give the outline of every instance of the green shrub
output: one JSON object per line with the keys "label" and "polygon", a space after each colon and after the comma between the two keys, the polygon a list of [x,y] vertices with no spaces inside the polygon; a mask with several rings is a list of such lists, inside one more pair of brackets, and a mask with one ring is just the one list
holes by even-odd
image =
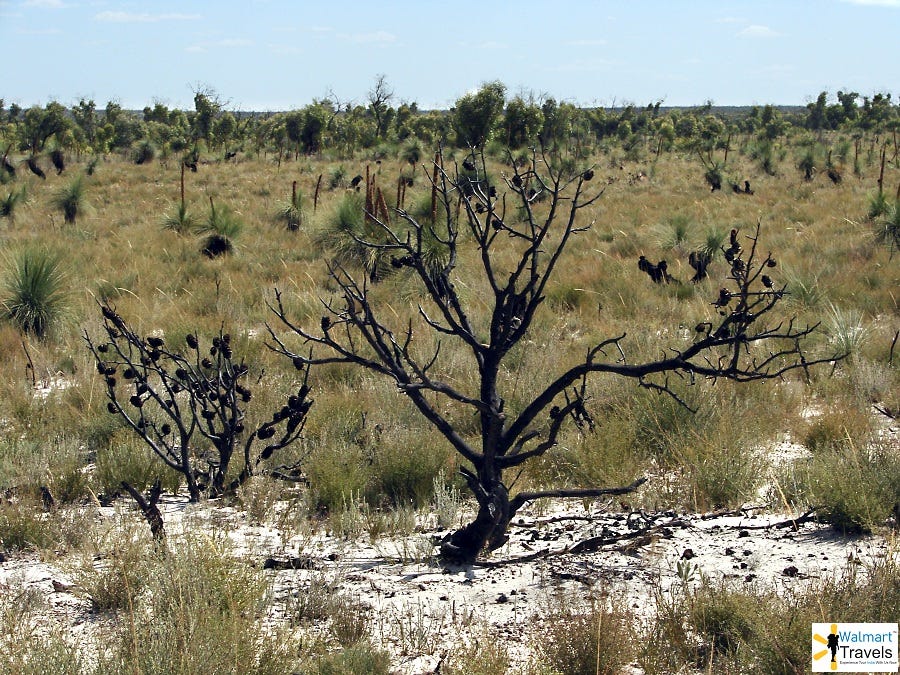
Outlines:
{"label": "green shrub", "polygon": [[810,506],[819,506],[818,517],[841,531],[849,533],[864,533],[886,524],[890,517],[900,518],[900,459],[887,441],[877,441],[867,444],[848,439],[843,443],[835,444],[815,454],[812,459],[800,461],[794,468],[794,483],[797,497]]}
{"label": "green shrub", "polygon": [[398,432],[395,438],[386,437],[373,454],[373,481],[366,501],[375,505],[386,499],[392,506],[405,505],[422,506],[428,503],[431,498],[435,479],[448,460],[448,451],[434,436],[408,430],[404,433]]}
{"label": "green shrub", "polygon": [[889,246],[891,258],[895,250],[900,249],[900,203],[895,203],[886,210],[884,219],[876,223],[876,241],[881,244]]}
{"label": "green shrub", "polygon": [[149,448],[139,440],[130,429],[120,428],[115,431],[108,444],[97,450],[94,477],[102,493],[110,496],[121,492],[121,485],[123,481],[127,482],[139,491],[144,491],[158,478],[164,478],[178,486],[178,481],[171,476],[172,472],[163,470]]}
{"label": "green shrub", "polygon": [[52,544],[51,524],[47,519],[42,517],[40,501],[33,495],[22,495],[15,501],[0,501],[0,551],[33,550],[48,548]]}

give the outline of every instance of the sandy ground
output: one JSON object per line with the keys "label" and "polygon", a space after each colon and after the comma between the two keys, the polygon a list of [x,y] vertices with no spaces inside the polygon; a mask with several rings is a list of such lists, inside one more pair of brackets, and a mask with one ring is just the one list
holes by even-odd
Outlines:
{"label": "sandy ground", "polygon": [[[293,598],[314,584],[326,585],[368,609],[374,642],[390,650],[398,673],[432,673],[448,650],[475,635],[489,633],[507,642],[514,663],[527,662],[531,637],[538,628],[541,610],[551,595],[563,589],[576,596],[607,595],[626,605],[639,617],[652,613],[655,598],[675,585],[696,584],[703,577],[785,590],[844,572],[848,565],[866,565],[886,555],[898,554],[882,536],[844,537],[812,521],[791,524],[788,514],[762,514],[753,507],[729,513],[700,514],[607,512],[602,504],[554,503],[539,510],[523,510],[510,529],[510,542],[482,564],[460,568],[441,568],[431,559],[432,541],[447,532],[429,525],[433,518],[425,518],[409,536],[382,536],[372,540],[367,533],[355,539],[337,538],[322,528],[283,538],[282,530],[248,523],[245,514],[216,503],[188,505],[184,499],[168,498],[162,503],[167,530],[204,528],[232,539],[235,555],[263,568],[269,558],[282,565],[290,560],[303,569],[271,569],[273,599],[269,621],[280,623]],[[48,620],[68,627],[81,644],[90,645],[95,627],[110,619],[91,614],[89,602],[76,595],[64,561],[40,561],[36,555],[15,555],[0,564],[0,588],[27,588],[44,596],[50,609]],[[116,511],[110,507],[98,511],[99,518],[114,522]]]}

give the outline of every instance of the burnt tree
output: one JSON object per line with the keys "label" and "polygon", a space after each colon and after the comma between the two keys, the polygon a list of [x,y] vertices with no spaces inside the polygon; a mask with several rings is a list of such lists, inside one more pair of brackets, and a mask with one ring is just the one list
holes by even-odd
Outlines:
{"label": "burnt tree", "polygon": [[[528,402],[512,410],[504,398],[507,382],[500,376],[510,350],[524,340],[543,302],[548,282],[555,273],[569,244],[590,226],[579,223],[581,212],[596,202],[603,190],[590,190],[591,171],[567,174],[542,152],[535,152],[531,165],[545,168],[521,170],[515,162],[502,191],[486,182],[485,159],[479,156],[478,178],[445,165],[439,152],[428,177],[444,207],[439,224],[420,222],[405,210],[397,211],[404,225],[391,227],[378,220],[382,234],[377,241],[356,241],[391,256],[422,287],[424,298],[412,318],[400,318],[391,307],[376,302],[364,274],[332,261],[327,269],[339,292],[334,302],[323,301],[323,317],[314,326],[297,324],[287,312],[282,292],[276,290],[271,308],[277,320],[269,329],[271,348],[301,365],[351,364],[390,379],[466,461],[461,472],[479,507],[473,521],[444,538],[440,555],[447,562],[469,563],[504,544],[509,523],[522,505],[541,498],[583,498],[632,492],[646,480],[640,476],[627,486],[525,491],[511,495],[508,475],[554,448],[566,422],[592,428],[587,391],[588,376],[602,373],[633,379],[638,385],[677,397],[666,376],[746,381],[769,379],[820,362],[805,355],[802,341],[816,326],[796,327],[792,321],[765,326],[763,320],[782,298],[786,288],[762,286],[763,271],[776,266],[774,258],[758,253],[756,235],[747,238],[749,250],[735,247],[725,293],[709,311],[716,320],[700,325],[691,342],[673,344],[654,361],[630,362],[625,333],[586,347],[584,358],[546,376],[548,384]],[[441,342],[456,342],[469,357],[478,383],[468,391],[443,372]],[[471,410],[478,418],[477,433],[463,434],[446,411],[454,407]],[[465,279],[456,276],[457,253],[473,245],[478,262]],[[414,333],[432,332],[438,346],[424,355],[412,346]],[[456,285],[463,280],[466,286],[488,289],[469,303]],[[444,254],[437,270],[431,253],[435,239],[442,243]]]}
{"label": "burnt tree", "polygon": [[[302,384],[270,418],[253,429],[245,427],[246,409],[252,398],[251,390],[244,384],[250,368],[242,361],[235,360],[230,335],[220,332],[206,349],[195,335],[188,334],[182,347],[168,346],[162,337],[138,335],[110,305],[101,303],[104,336],[96,343],[85,331],[84,338],[105,381],[108,412],[119,416],[152,450],[165,465],[183,476],[191,501],[196,502],[205,494],[217,496],[234,491],[275,453],[297,440],[301,435],[308,410],[312,404],[307,383],[308,368],[298,363]],[[270,467],[269,473],[281,478],[299,478],[299,466]],[[240,458],[241,468],[229,471],[236,456]]]}

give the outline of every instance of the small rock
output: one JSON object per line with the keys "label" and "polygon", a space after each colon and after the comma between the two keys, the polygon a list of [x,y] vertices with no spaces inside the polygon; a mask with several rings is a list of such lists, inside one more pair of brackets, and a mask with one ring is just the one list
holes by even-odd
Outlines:
{"label": "small rock", "polygon": [[682,559],[687,560],[693,559],[695,556],[695,554],[691,548],[686,548],[683,552],[681,556]]}
{"label": "small rock", "polygon": [[727,547],[725,550],[725,555],[733,556],[735,554],[735,550],[733,548]]}
{"label": "small rock", "polygon": [[54,579],[51,581],[54,592],[60,593],[64,592],[68,592],[71,590],[71,586],[65,584],[57,580]]}
{"label": "small rock", "polygon": [[509,600],[508,596],[504,593],[500,593],[495,601],[499,604],[507,603]]}
{"label": "small rock", "polygon": [[796,577],[799,575],[799,571],[797,567],[792,565],[782,570],[782,575],[789,577]]}
{"label": "small rock", "polygon": [[738,538],[745,538],[750,536],[750,534],[748,530],[740,530],[738,533]]}

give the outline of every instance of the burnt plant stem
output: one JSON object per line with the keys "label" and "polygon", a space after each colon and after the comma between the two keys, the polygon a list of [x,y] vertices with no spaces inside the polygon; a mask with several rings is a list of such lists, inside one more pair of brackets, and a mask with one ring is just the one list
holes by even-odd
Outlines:
{"label": "burnt plant stem", "polygon": [[121,481],[121,486],[136,502],[150,528],[152,536],[158,545],[165,546],[166,536],[162,514],[158,507],[158,503],[162,492],[160,480],[158,478],[151,487],[146,497],[139,491],[126,481]]}

